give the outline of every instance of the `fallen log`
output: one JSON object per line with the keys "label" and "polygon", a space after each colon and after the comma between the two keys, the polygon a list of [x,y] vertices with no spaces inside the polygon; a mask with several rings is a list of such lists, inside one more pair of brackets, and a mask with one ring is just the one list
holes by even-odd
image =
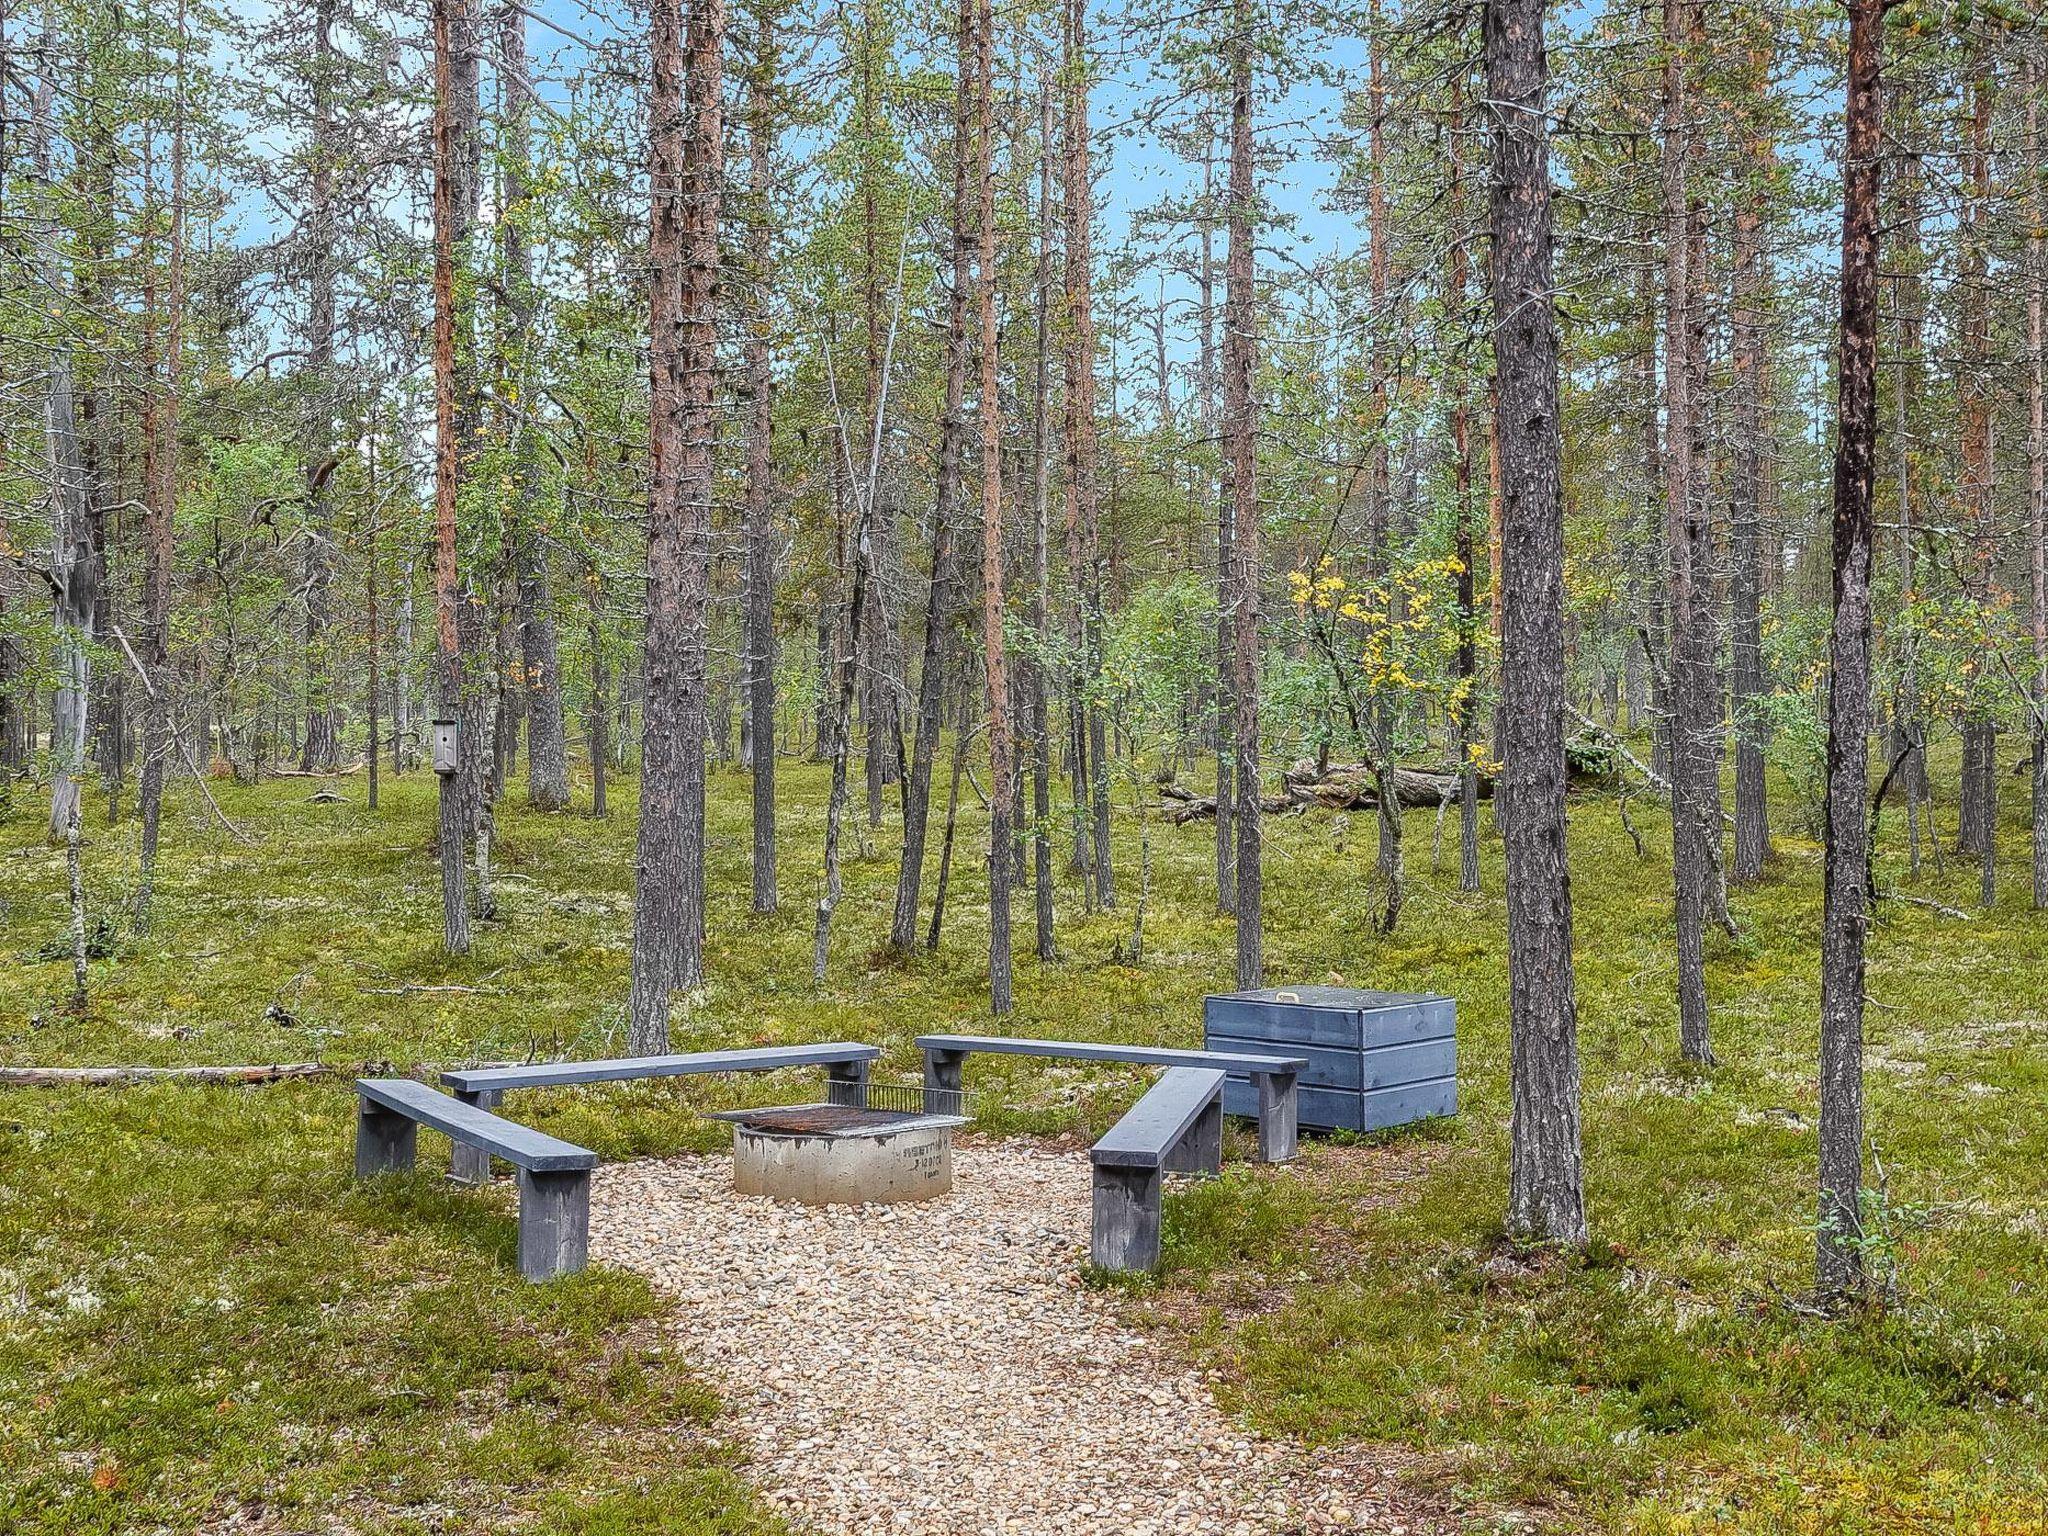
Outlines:
{"label": "fallen log", "polygon": [[337,1070],[318,1062],[254,1065],[166,1067],[126,1066],[70,1068],[54,1067],[0,1067],[0,1086],[56,1087],[67,1086],[120,1086],[165,1081],[193,1084],[256,1084],[324,1076]]}
{"label": "fallen log", "polygon": [[[1334,810],[1376,809],[1379,802],[1378,782],[1371,766],[1363,763],[1337,764],[1320,769],[1306,761],[1296,764],[1283,775],[1284,796],[1292,803]],[[1431,808],[1462,802],[1462,778],[1454,772],[1397,766],[1392,770],[1393,791],[1402,808]],[[1489,799],[1493,792],[1493,777],[1481,774],[1477,783],[1479,799]]]}

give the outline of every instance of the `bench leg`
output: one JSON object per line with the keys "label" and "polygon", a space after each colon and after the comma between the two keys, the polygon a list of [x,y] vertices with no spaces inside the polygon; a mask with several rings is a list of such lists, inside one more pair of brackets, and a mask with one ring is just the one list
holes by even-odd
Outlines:
{"label": "bench leg", "polygon": [[832,1063],[827,1068],[828,1103],[853,1107],[866,1107],[870,1062],[863,1061]]}
{"label": "bench leg", "polygon": [[1206,1107],[1175,1146],[1169,1151],[1163,1165],[1166,1172],[1215,1175],[1221,1171],[1223,1117],[1220,1095]]}
{"label": "bench leg", "polygon": [[[491,1156],[485,1149],[459,1141],[452,1141],[448,1179],[452,1182],[477,1185],[489,1183],[491,1178]],[[488,1111],[495,1110],[502,1099],[502,1090],[486,1089],[466,1092],[458,1091],[454,1094],[458,1100]]]}
{"label": "bench leg", "polygon": [[[924,1108],[927,1113],[957,1113],[964,1080],[964,1052],[940,1048],[926,1048],[924,1052],[923,1085],[926,1091]],[[953,1095],[949,1099],[939,1095]]]}
{"label": "bench leg", "polygon": [[1096,1265],[1109,1271],[1151,1271],[1160,1263],[1162,1178],[1159,1170],[1097,1164],[1093,1170],[1091,1258]]}
{"label": "bench leg", "polygon": [[367,1178],[383,1172],[411,1169],[416,1161],[417,1124],[412,1120],[366,1098],[359,1097],[355,1155],[355,1173],[358,1178]]}
{"label": "bench leg", "polygon": [[587,1263],[588,1249],[590,1172],[586,1170],[539,1173],[522,1170],[519,1176],[520,1202],[518,1233],[519,1269],[529,1281],[541,1281],[581,1271]]}
{"label": "bench leg", "polygon": [[1254,1079],[1258,1105],[1258,1161],[1268,1163],[1291,1161],[1298,1152],[1298,1076],[1293,1073],[1279,1074],[1259,1074]]}

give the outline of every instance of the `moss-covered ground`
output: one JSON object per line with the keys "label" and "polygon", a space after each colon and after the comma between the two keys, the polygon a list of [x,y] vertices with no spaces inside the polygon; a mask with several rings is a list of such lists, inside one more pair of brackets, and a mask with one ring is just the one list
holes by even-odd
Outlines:
{"label": "moss-covered ground", "polygon": [[[1987,914],[1894,903],[1871,938],[1870,1125],[1881,1182],[1870,1261],[1897,1280],[1894,1301],[1844,1320],[1811,1313],[1819,847],[1786,837],[1766,882],[1734,895],[1742,938],[1709,941],[1718,1067],[1686,1071],[1676,1062],[1666,827],[1638,800],[1639,858],[1609,796],[1575,799],[1572,838],[1593,1249],[1570,1262],[1502,1247],[1507,1049],[1500,849],[1485,843],[1483,894],[1458,894],[1453,824],[1441,872],[1430,868],[1431,815],[1409,816],[1410,900],[1393,937],[1373,932],[1372,818],[1268,818],[1266,914],[1270,978],[1450,992],[1460,1003],[1462,1115],[1370,1146],[1319,1143],[1285,1173],[1241,1166],[1170,1201],[1169,1271],[1118,1303],[1219,1367],[1228,1405],[1267,1431],[1415,1446],[1420,1473],[1481,1509],[1540,1508],[1566,1524],[1636,1531],[2044,1531],[2048,1522],[2048,930],[2018,880]],[[40,1533],[245,1528],[621,1533],[774,1531],[722,1451],[718,1402],[666,1348],[646,1286],[601,1268],[544,1288],[517,1279],[509,1200],[444,1187],[434,1136],[413,1179],[350,1184],[351,1097],[342,1076],[260,1088],[0,1089],[0,1530]],[[63,856],[42,847],[36,795],[19,785],[0,850],[0,1064],[306,1061],[408,1068],[620,1047],[630,938],[631,782],[613,819],[503,812],[499,917],[461,962],[440,954],[430,776],[389,781],[373,814],[357,774],[324,806],[302,778],[214,790],[251,842],[227,838],[186,784],[175,794],[150,932],[119,919],[134,880],[136,828],[90,801],[88,899],[117,922],[82,1016],[65,1011],[69,962],[37,958],[65,932]],[[849,1037],[887,1044],[889,1074],[913,1072],[913,1034],[987,1025],[982,818],[964,815],[942,947],[905,964],[878,958],[895,871],[893,818],[850,851],[828,985],[811,987],[809,957],[825,794],[822,769],[784,765],[782,911],[749,915],[746,779],[714,775],[707,986],[677,1008],[677,1047]],[[1057,964],[1029,957],[1029,904],[1020,904],[1015,1031],[1195,1044],[1202,994],[1231,987],[1231,927],[1214,915],[1209,831],[1148,820],[1151,872],[1141,963],[1128,963],[1141,826],[1127,806],[1117,816],[1119,911],[1089,915],[1064,884]],[[697,1110],[792,1086],[755,1079],[515,1096],[507,1111],[618,1159],[714,1142]],[[985,1124],[1045,1134],[1097,1131],[1139,1090],[1134,1072],[983,1057],[969,1074]],[[1953,861],[1911,891],[1966,908],[1976,876]],[[2024,875],[2024,807],[2008,795],[2006,869]]]}

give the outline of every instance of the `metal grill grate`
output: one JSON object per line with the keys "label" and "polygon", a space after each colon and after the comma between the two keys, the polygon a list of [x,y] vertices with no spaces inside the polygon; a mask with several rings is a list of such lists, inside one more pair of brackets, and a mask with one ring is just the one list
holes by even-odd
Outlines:
{"label": "metal grill grate", "polygon": [[828,1082],[828,1103],[837,1106],[913,1115],[939,1115],[964,1117],[968,1115],[967,1096],[963,1090],[931,1088],[918,1084],[891,1084],[833,1079]]}

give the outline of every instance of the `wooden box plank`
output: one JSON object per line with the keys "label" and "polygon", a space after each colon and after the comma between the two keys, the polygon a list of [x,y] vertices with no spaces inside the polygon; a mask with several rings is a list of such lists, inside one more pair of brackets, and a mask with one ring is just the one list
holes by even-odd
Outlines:
{"label": "wooden box plank", "polygon": [[1275,1041],[1235,1038],[1213,1030],[1206,1039],[1208,1049],[1250,1055],[1305,1058],[1308,1063],[1299,1080],[1303,1086],[1357,1090],[1363,1086],[1361,1076],[1361,1056],[1358,1050]]}

